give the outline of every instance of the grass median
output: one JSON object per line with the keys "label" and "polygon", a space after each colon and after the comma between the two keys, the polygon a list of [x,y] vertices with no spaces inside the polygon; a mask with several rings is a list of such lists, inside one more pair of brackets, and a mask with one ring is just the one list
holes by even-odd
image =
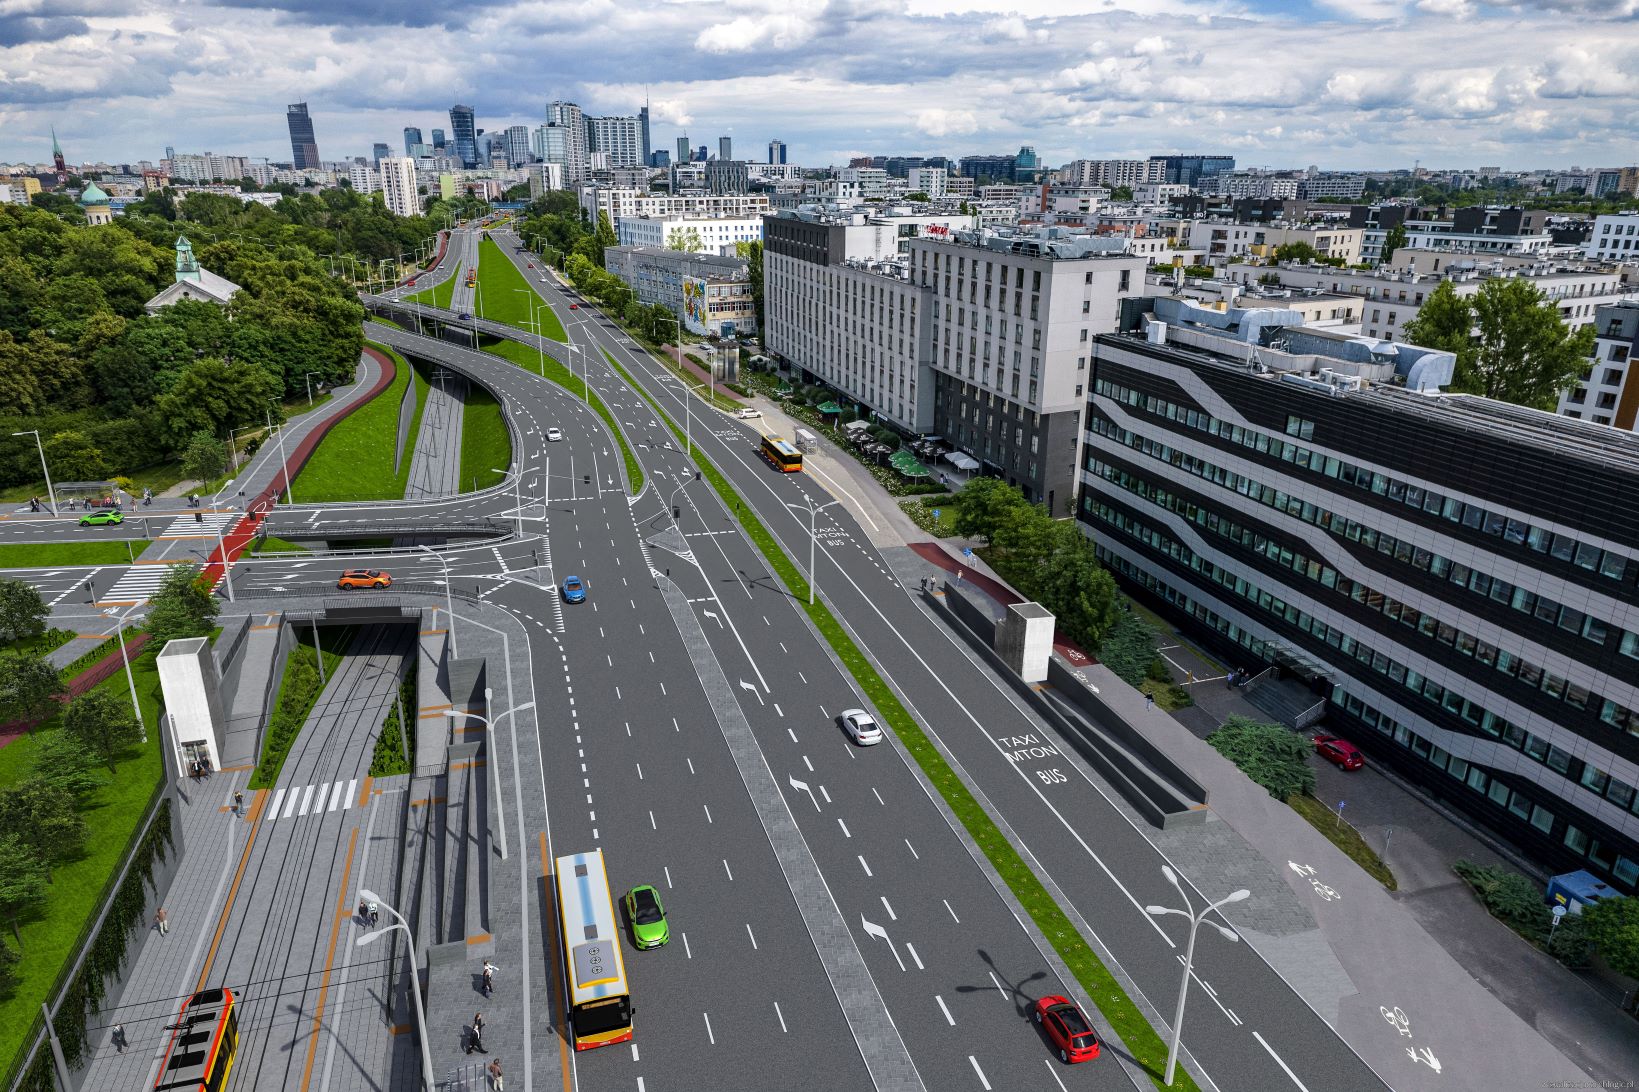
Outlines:
{"label": "grass median", "polygon": [[505,469],[512,460],[511,440],[499,403],[488,390],[476,384],[469,384],[463,406],[460,457],[459,486],[465,486],[474,491],[491,487],[504,479]]}
{"label": "grass median", "polygon": [[484,288],[484,318],[509,324],[520,329],[534,330],[534,322],[538,319],[543,337],[566,343],[568,338],[561,321],[497,244],[485,237],[480,244],[480,279]]}
{"label": "grass median", "polygon": [[392,384],[334,425],[317,446],[293,483],[293,496],[302,503],[342,501],[403,499],[428,387],[424,377],[417,380],[416,404],[401,464],[394,469],[400,405],[413,369],[396,351],[371,341],[370,346],[391,356],[396,370]]}
{"label": "grass median", "polygon": [[625,435],[608,406],[603,401],[601,397],[563,364],[520,343],[504,340],[484,350],[557,383],[574,394],[583,398],[587,403],[607,424],[621,452],[630,492],[633,496],[642,490],[644,480],[644,473]]}
{"label": "grass median", "polygon": [[410,302],[445,309],[449,309],[456,281],[456,274],[452,273],[445,280],[434,286],[405,297]]}
{"label": "grass median", "polygon": [[289,652],[279,691],[266,729],[263,754],[247,785],[251,789],[271,788],[276,784],[279,773],[291,747],[330,678],[340,665],[353,633],[352,627],[319,627],[319,641],[323,657],[323,672],[321,677],[318,657],[312,643],[312,627],[297,628],[298,645]]}
{"label": "grass median", "polygon": [[[1180,1067],[1171,1086],[1162,1085],[1168,1046],[1141,1013],[987,813],[822,600],[810,605],[808,581],[713,463],[692,445],[689,452],[726,507],[734,512],[747,535],[889,725],[1042,933],[1122,1040],[1134,1060],[1147,1071],[1156,1086],[1180,1092],[1199,1092],[1190,1074]],[[611,364],[650,405],[681,444],[685,434],[612,355],[605,353]]]}
{"label": "grass median", "polygon": [[146,549],[147,543],[140,538],[129,546],[125,540],[107,540],[48,543],[17,543],[0,545],[0,569],[35,568],[54,568],[63,566],[129,564],[135,554],[142,553],[137,544]]}

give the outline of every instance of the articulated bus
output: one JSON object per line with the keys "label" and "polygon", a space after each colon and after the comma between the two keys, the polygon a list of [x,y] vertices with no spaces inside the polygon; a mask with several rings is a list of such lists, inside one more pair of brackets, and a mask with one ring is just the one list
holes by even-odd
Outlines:
{"label": "articulated bus", "polygon": [[778,436],[765,436],[760,447],[760,453],[774,467],[784,472],[799,472],[802,468],[802,454],[798,449]]}
{"label": "articulated bus", "polygon": [[633,1039],[633,1009],[624,970],[618,926],[601,850],[556,857],[554,868],[563,944],[571,1037],[577,1052]]}
{"label": "articulated bus", "polygon": [[164,1090],[185,1090],[189,1092],[221,1092],[226,1086],[234,1062],[238,1040],[238,1018],[234,995],[228,989],[208,989],[194,994],[183,1007],[168,1047],[164,1064],[154,1087],[157,1092]]}

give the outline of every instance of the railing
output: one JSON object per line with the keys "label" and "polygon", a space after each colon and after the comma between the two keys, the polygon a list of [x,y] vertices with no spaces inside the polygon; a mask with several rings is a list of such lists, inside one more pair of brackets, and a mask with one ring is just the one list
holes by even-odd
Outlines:
{"label": "railing", "polygon": [[[328,591],[305,597],[287,590],[283,591],[267,588],[239,592],[238,599],[276,598],[286,600],[297,598],[321,598],[326,600],[324,609],[328,610],[333,605],[339,609],[380,604],[403,606],[398,600],[401,595],[420,596],[434,596],[441,600],[448,594],[452,598],[479,605],[486,605],[489,601],[476,594],[446,588],[442,583],[395,582],[390,589],[361,591],[345,596]],[[293,607],[287,613],[287,621],[306,621],[313,611]]]}
{"label": "railing", "polygon": [[1323,719],[1327,703],[1327,699],[1322,699],[1314,705],[1299,714],[1294,718],[1293,727],[1297,729],[1305,728]]}
{"label": "railing", "polygon": [[[312,524],[302,523],[286,528],[280,527],[275,516],[274,526],[268,527],[265,520],[258,530],[274,537],[315,538],[361,536],[376,537],[434,537],[451,534],[484,534],[505,537],[513,533],[516,524],[511,520],[484,520],[443,523],[422,522],[401,524],[380,522],[351,524],[347,523]],[[362,552],[374,554],[388,552],[407,552],[415,547],[387,547],[383,548],[363,548]],[[349,551],[333,550],[326,553],[343,553]]]}
{"label": "railing", "polygon": [[1255,686],[1266,678],[1274,674],[1277,670],[1276,666],[1271,665],[1248,680],[1241,684],[1240,688],[1244,693],[1248,692]]}
{"label": "railing", "polygon": [[[78,974],[86,959],[90,940],[106,920],[113,894],[125,880],[131,867],[136,849],[147,835],[165,795],[166,777],[162,774],[151,795],[142,820],[133,830],[121,858],[120,867],[111,874],[96,898],[97,912],[85,921],[69,950],[76,954],[59,971],[45,997],[54,1020],[60,1010],[68,984]],[[12,1060],[0,1082],[0,1088],[14,1089],[45,1043],[45,1021],[43,1015],[36,1015],[23,1039],[26,1044]]]}

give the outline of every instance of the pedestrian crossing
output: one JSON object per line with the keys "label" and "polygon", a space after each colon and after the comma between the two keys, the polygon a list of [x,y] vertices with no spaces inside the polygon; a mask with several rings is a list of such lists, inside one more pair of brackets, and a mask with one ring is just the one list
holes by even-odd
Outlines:
{"label": "pedestrian crossing", "polygon": [[187,538],[214,538],[219,534],[226,535],[243,514],[237,511],[211,511],[199,510],[194,513],[176,517],[157,538],[164,539]]}
{"label": "pedestrian crossing", "polygon": [[356,801],[358,781],[355,777],[346,782],[340,781],[276,789],[270,805],[265,815],[268,822],[342,810],[350,810]]}
{"label": "pedestrian crossing", "polygon": [[170,571],[171,565],[184,563],[192,559],[180,558],[173,562],[140,563],[127,568],[114,585],[101,595],[98,600],[98,606],[135,604],[145,602],[157,593]]}

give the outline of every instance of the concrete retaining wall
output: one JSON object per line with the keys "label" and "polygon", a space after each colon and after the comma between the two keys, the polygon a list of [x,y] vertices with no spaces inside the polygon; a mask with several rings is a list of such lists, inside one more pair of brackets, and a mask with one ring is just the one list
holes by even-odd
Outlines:
{"label": "concrete retaining wall", "polygon": [[401,403],[398,422],[395,455],[395,474],[399,472],[410,440],[409,432],[414,421],[415,410],[417,405],[417,388],[418,376],[414,367],[408,367],[409,376]]}

